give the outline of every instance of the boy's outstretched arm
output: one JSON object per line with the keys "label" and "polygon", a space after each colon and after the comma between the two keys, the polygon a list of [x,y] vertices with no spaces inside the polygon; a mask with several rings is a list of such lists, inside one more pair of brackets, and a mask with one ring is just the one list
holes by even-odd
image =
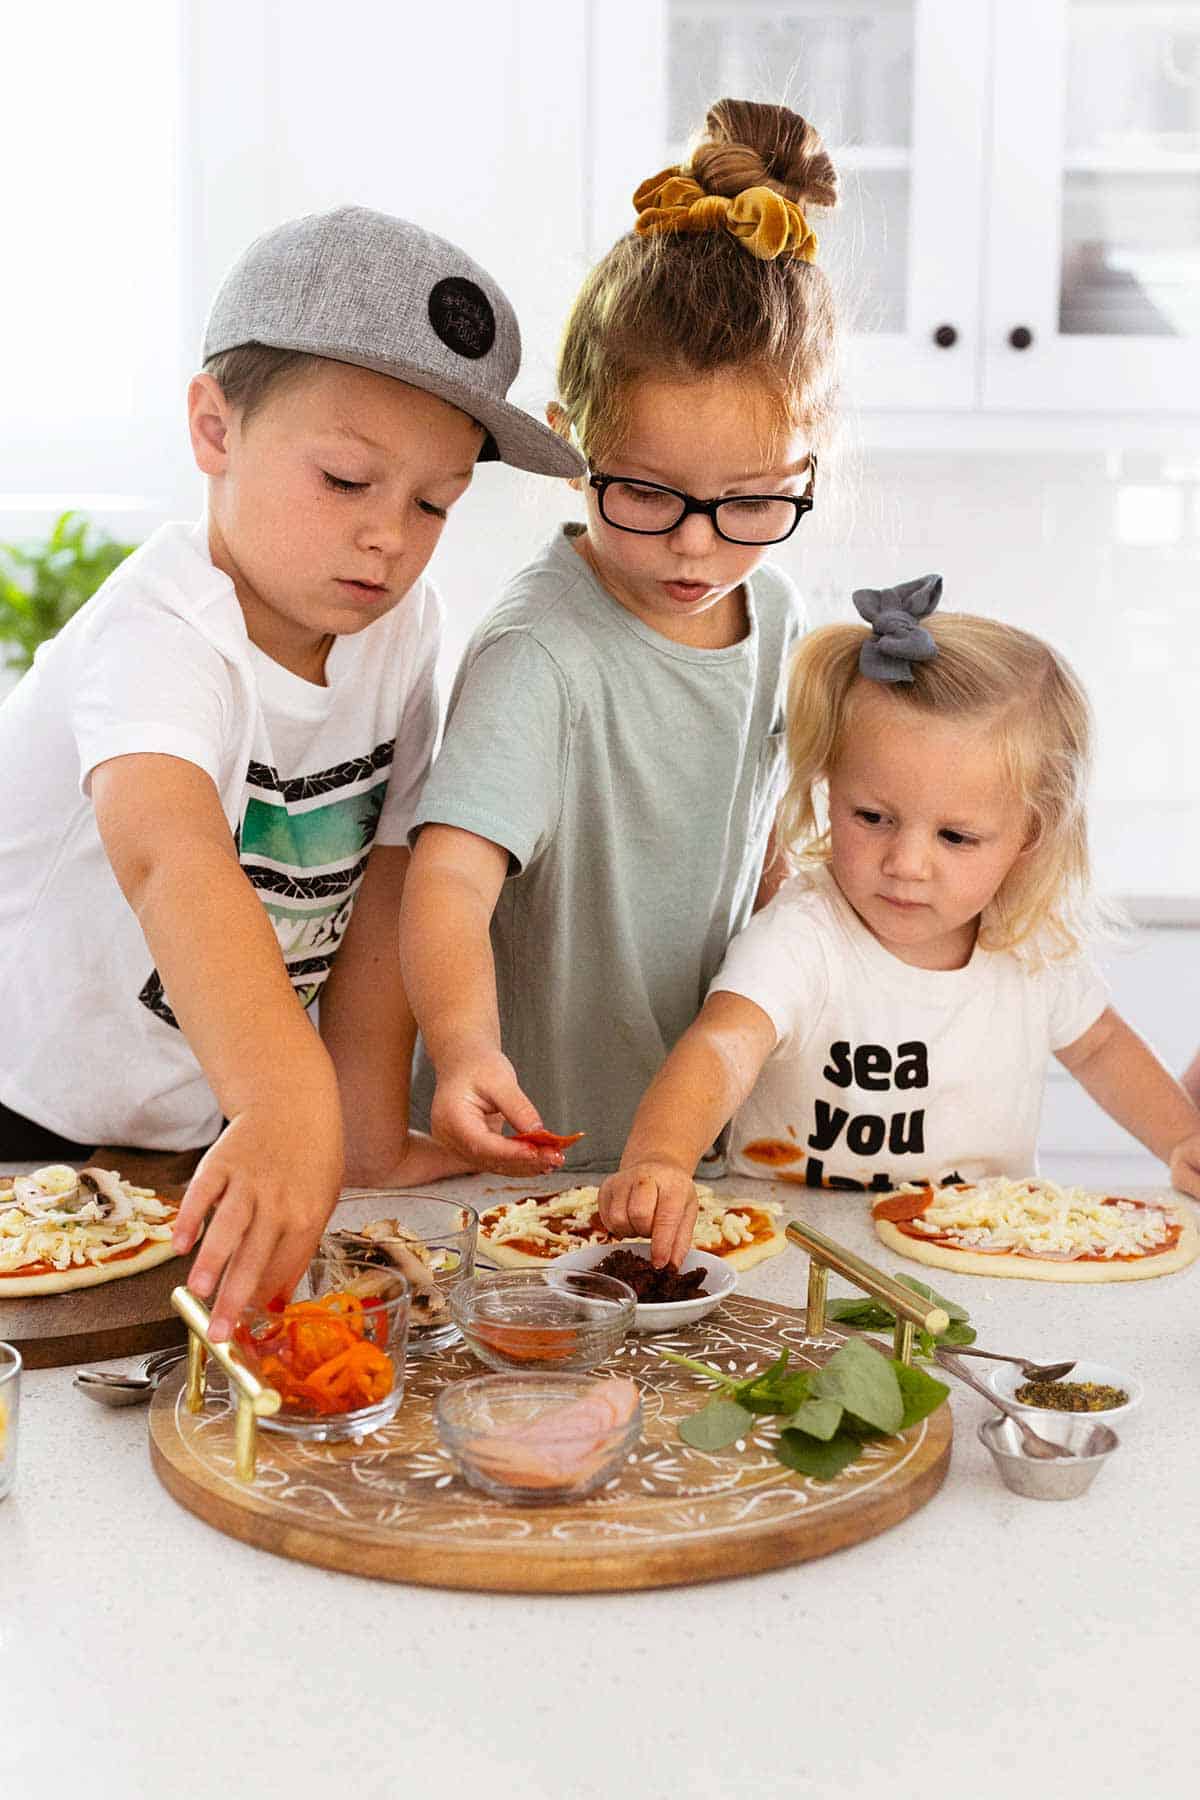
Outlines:
{"label": "boy's outstretched arm", "polygon": [[1057,1053],[1059,1060],[1106,1112],[1169,1166],[1172,1185],[1195,1198],[1200,1198],[1200,1112],[1180,1083],[1168,1071],[1151,1049],[1112,1008],[1108,1008],[1079,1040]]}
{"label": "boy's outstretched arm", "polygon": [[200,767],[166,754],[129,754],[99,764],[91,774],[91,795],[104,848],[121,889],[138,919],[173,1010],[229,1124],[198,1165],[176,1223],[175,1247],[190,1248],[209,1209],[216,1209],[188,1283],[203,1298],[219,1287],[211,1318],[215,1337],[227,1337],[244,1303],[292,1291],[336,1200],[342,1172],[342,1123],[334,1065],[292,988],[269,918],[241,868],[215,786]]}
{"label": "boy's outstretched arm", "polygon": [[604,1223],[616,1236],[651,1235],[651,1261],[659,1268],[668,1262],[678,1267],[691,1245],[697,1210],[693,1173],[700,1159],[751,1090],[777,1039],[774,1024],[756,1003],[729,991],[719,991],[708,998],[699,1016],[676,1045],[640,1102],[622,1157],[620,1172],[607,1178],[600,1189],[599,1208]]}
{"label": "boy's outstretched arm", "polygon": [[401,846],[381,845],[371,851],[349,925],[320,996],[320,1033],[337,1071],[345,1128],[345,1180],[348,1186],[381,1187],[414,1186],[471,1169],[472,1165],[428,1136],[408,1129],[411,1071],[417,1028],[401,979],[398,938],[400,908],[411,854]]}
{"label": "boy's outstretched arm", "polygon": [[515,1144],[501,1134],[504,1120],[520,1133],[542,1125],[537,1109],[520,1088],[515,1070],[502,1052],[490,920],[508,870],[509,854],[501,845],[456,827],[429,823],[420,832],[404,888],[400,936],[402,977],[438,1081],[430,1113],[433,1137],[477,1167],[512,1174],[536,1174],[562,1165],[562,1153]]}

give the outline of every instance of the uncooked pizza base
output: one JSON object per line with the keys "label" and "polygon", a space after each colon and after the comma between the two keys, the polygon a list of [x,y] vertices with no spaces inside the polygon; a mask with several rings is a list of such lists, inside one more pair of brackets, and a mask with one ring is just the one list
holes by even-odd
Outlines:
{"label": "uncooked pizza base", "polygon": [[[784,1228],[774,1216],[761,1210],[751,1202],[733,1202],[735,1206],[752,1212],[756,1227],[770,1226],[770,1236],[756,1239],[724,1253],[709,1252],[720,1255],[721,1261],[736,1270],[743,1272],[781,1252],[787,1244]],[[488,1236],[481,1220],[479,1244],[485,1255],[501,1267],[514,1268],[545,1267],[566,1251],[559,1251],[550,1256],[541,1256],[514,1247],[502,1241],[497,1242]],[[642,1240],[612,1238],[612,1246],[617,1249],[623,1244]]]}
{"label": "uncooked pizza base", "polygon": [[171,1239],[151,1241],[140,1247],[137,1253],[96,1264],[77,1265],[33,1276],[0,1275],[0,1300],[41,1295],[60,1294],[97,1285],[136,1274],[159,1265],[177,1255]]}
{"label": "uncooked pizza base", "polygon": [[1189,1208],[1162,1204],[1162,1210],[1181,1225],[1181,1235],[1174,1248],[1134,1261],[1058,1262],[1007,1254],[980,1254],[969,1250],[957,1251],[938,1244],[926,1243],[900,1232],[891,1221],[874,1219],[876,1234],[885,1245],[910,1260],[943,1269],[986,1276],[1062,1283],[1093,1284],[1147,1279],[1178,1272],[1200,1257],[1200,1231]]}

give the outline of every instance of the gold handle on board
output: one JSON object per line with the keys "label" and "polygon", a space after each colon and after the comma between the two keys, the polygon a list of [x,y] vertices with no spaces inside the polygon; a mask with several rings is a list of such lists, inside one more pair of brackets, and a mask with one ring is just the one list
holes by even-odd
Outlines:
{"label": "gold handle on board", "polygon": [[898,1315],[893,1342],[896,1358],[911,1365],[915,1326],[935,1335],[947,1330],[950,1318],[943,1308],[933,1305],[854,1253],[803,1222],[792,1220],[786,1226],[786,1237],[795,1246],[807,1252],[810,1258],[807,1312],[807,1335],[819,1338],[825,1329],[828,1272],[832,1270],[856,1287],[887,1304]]}
{"label": "gold handle on board", "polygon": [[200,1300],[184,1286],[178,1286],[171,1293],[171,1304],[189,1328],[186,1403],[189,1411],[198,1412],[203,1404],[208,1356],[214,1357],[226,1371],[236,1395],[235,1466],[239,1480],[254,1481],[258,1418],[273,1415],[281,1409],[282,1397],[275,1389],[264,1386],[225,1342],[213,1342],[209,1334],[210,1315]]}

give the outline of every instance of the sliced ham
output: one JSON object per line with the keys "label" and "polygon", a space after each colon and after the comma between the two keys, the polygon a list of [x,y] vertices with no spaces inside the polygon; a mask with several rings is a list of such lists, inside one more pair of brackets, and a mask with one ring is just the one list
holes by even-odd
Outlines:
{"label": "sliced ham", "polygon": [[531,1421],[474,1437],[462,1445],[462,1452],[481,1473],[514,1486],[544,1490],[573,1487],[600,1468],[614,1449],[614,1440],[627,1427],[640,1403],[637,1386],[627,1378],[612,1377],[597,1382],[585,1397],[548,1408]]}

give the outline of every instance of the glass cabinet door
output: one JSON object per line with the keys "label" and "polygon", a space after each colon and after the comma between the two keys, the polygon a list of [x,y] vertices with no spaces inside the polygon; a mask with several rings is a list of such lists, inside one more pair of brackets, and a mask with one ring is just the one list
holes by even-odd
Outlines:
{"label": "glass cabinet door", "polygon": [[993,253],[989,274],[986,398],[998,405],[1120,411],[1200,411],[1200,0],[1009,0],[997,9]]}
{"label": "glass cabinet door", "polygon": [[1200,0],[1137,6],[1105,0],[1071,0],[1067,13],[1067,73],[1059,276],[1059,330],[1071,335],[1200,336]]}
{"label": "glass cabinet door", "polygon": [[978,228],[987,0],[631,0],[598,0],[591,10],[589,52],[592,69],[592,250],[597,255],[634,221],[628,193],[644,175],[685,158],[710,103],[723,95],[786,104],[814,122],[839,172],[842,198],[836,210],[812,209],[820,260],[835,284],[848,330],[848,384],[852,400],[865,407],[968,407],[976,398]]}
{"label": "glass cabinet door", "polygon": [[727,0],[667,0],[667,162],[682,161],[712,99],[722,96],[782,101],[813,122],[823,136],[840,175],[842,198],[835,212],[814,211],[812,222],[820,238],[820,259],[842,292],[853,292],[853,328],[861,333],[901,333],[907,328],[913,123],[914,0],[822,0],[817,4],[738,3]]}

